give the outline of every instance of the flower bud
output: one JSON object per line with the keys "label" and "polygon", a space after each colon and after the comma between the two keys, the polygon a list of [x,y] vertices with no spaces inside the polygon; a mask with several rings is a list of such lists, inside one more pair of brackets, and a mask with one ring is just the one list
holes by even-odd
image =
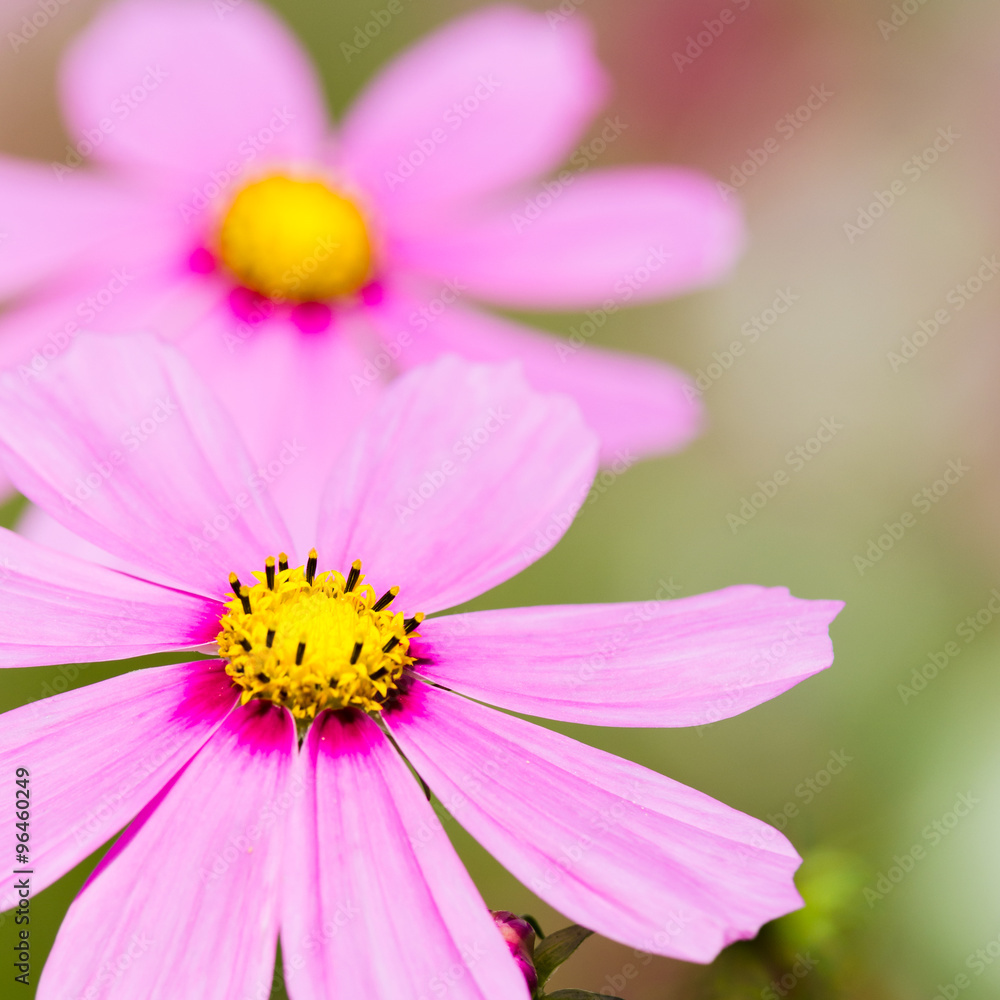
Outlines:
{"label": "flower bud", "polygon": [[501,933],[511,953],[521,970],[531,993],[534,994],[538,984],[538,980],[533,961],[535,941],[535,932],[528,921],[508,911],[491,911],[494,921]]}

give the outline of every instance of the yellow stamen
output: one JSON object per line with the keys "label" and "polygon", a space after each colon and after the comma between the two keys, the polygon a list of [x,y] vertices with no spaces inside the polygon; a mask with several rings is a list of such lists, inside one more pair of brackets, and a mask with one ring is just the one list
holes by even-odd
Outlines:
{"label": "yellow stamen", "polygon": [[235,196],[221,225],[218,239],[220,258],[243,285],[275,300],[316,301],[354,293],[368,280],[373,256],[366,222],[356,203],[317,180],[309,181],[274,175],[247,185]]}
{"label": "yellow stamen", "polygon": [[339,572],[314,573],[318,557],[313,549],[306,566],[289,569],[283,558],[276,572],[273,558],[268,557],[264,573],[254,572],[255,586],[241,585],[235,574],[230,574],[231,595],[217,640],[228,673],[242,690],[241,704],[258,697],[286,707],[298,718],[308,720],[324,709],[358,708],[378,713],[414,658],[409,655],[410,641],[423,617],[420,613],[408,619],[388,608],[399,589],[395,588],[378,600],[373,588],[365,583],[358,560],[353,564],[347,578]]}

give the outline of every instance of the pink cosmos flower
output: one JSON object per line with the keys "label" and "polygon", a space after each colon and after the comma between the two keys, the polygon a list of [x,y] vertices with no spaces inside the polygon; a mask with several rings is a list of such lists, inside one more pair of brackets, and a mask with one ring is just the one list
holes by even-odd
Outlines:
{"label": "pink cosmos flower", "polygon": [[[268,492],[246,487],[250,460],[233,421],[180,355],[151,335],[86,336],[27,387],[10,372],[0,388],[0,443],[17,487],[71,530],[135,569],[128,574],[0,531],[0,666],[17,667],[210,649],[219,657],[135,671],[8,712],[0,729],[0,762],[30,769],[33,794],[29,844],[34,892],[48,886],[129,823],[70,908],[43,974],[38,996],[243,998],[267,995],[279,931],[291,997],[526,998],[524,979],[407,765],[407,760],[459,822],[533,891],[572,920],[639,949],[701,962],[801,903],[791,879],[800,859],[781,833],[673,780],[483,704],[566,722],[621,726],[686,726],[736,714],[775,696],[832,662],[827,627],[842,605],[749,585],[658,603],[525,608],[422,618],[470,599],[518,572],[564,530],[597,468],[598,443],[570,399],[531,391],[515,365],[477,366],[449,357],[397,379],[366,418],[326,488],[310,554],[299,552]],[[121,447],[121,430],[147,412],[152,399],[171,399],[175,409],[139,447]],[[2,905],[15,903],[9,866],[0,883]],[[84,501],[73,495],[80,481],[92,487]]]}
{"label": "pink cosmos flower", "polygon": [[[591,166],[627,124],[611,116],[595,138],[577,146],[608,92],[582,16],[557,25],[515,6],[488,7],[456,21],[402,54],[368,84],[334,135],[310,61],[277,18],[250,0],[221,5],[202,0],[123,0],[104,8],[64,58],[60,85],[70,144],[55,165],[0,159],[0,296],[16,303],[0,326],[0,363],[31,379],[83,329],[117,332],[147,329],[178,342],[243,424],[257,461],[268,460],[281,445],[274,429],[341,397],[346,418],[370,405],[368,388],[388,369],[407,369],[447,352],[482,361],[520,360],[533,387],[572,394],[600,438],[606,463],[681,447],[696,432],[699,408],[681,374],[665,365],[596,349],[585,342],[620,307],[694,289],[720,277],[732,263],[741,241],[741,220],[708,179],[687,169]],[[591,310],[580,337],[570,344],[478,309],[475,301],[522,309]],[[321,470],[342,436],[302,441]],[[295,474],[279,488],[303,493]]]}

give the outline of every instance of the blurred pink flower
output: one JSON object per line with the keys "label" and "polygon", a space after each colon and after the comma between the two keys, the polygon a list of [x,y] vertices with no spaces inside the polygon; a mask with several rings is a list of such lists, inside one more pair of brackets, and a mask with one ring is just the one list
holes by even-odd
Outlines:
{"label": "blurred pink flower", "polygon": [[[581,17],[554,28],[544,17],[510,5],[485,8],[450,24],[395,59],[365,88],[333,137],[319,85],[306,55],[275,16],[250,0],[223,6],[202,0],[126,0],[108,5],[68,51],[61,73],[62,104],[72,142],[62,163],[41,165],[2,158],[0,167],[0,295],[17,303],[0,324],[0,361],[30,379],[84,328],[116,333],[147,329],[178,342],[241,420],[259,461],[280,445],[273,430],[336,399],[346,420],[371,403],[365,390],[389,370],[407,369],[449,351],[479,361],[521,360],[532,386],[572,394],[601,439],[605,461],[679,448],[696,433],[699,411],[680,373],[659,362],[603,351],[586,342],[614,309],[694,289],[724,275],[741,243],[741,220],[709,179],[689,170],[654,167],[589,169],[594,158],[572,150],[606,98],[606,83]],[[475,300],[516,308],[592,310],[574,344],[478,310]],[[341,442],[330,430],[307,445],[319,459]],[[612,117],[602,130],[612,139],[621,127]]]}
{"label": "blurred pink flower", "polygon": [[[785,589],[745,586],[659,603],[526,608],[407,619],[394,608],[432,612],[470,600],[530,564],[562,533],[597,467],[597,441],[569,399],[530,391],[516,365],[476,366],[448,357],[395,381],[363,424],[326,488],[314,536],[319,560],[303,560],[269,495],[245,490],[246,451],[234,423],[180,355],[148,334],[85,337],[28,387],[8,372],[0,390],[0,441],[17,487],[76,534],[135,568],[127,574],[0,530],[0,667],[95,661],[210,647],[223,657],[135,671],[8,712],[0,729],[0,761],[31,770],[33,887],[36,892],[66,873],[129,822],[69,910],[43,974],[38,996],[157,997],[241,998],[269,988],[279,929],[291,997],[416,998],[446,975],[454,998],[527,998],[524,979],[397,747],[459,822],[535,893],[576,922],[644,951],[706,962],[730,941],[801,905],[791,877],[800,860],[780,832],[659,774],[483,704],[574,723],[634,726],[689,726],[742,712],[830,665],[828,626],[841,604],[792,598]],[[119,430],[165,394],[177,408],[141,446],[122,452]],[[8,873],[0,878],[0,906],[16,899]],[[308,732],[299,748],[293,714]]]}

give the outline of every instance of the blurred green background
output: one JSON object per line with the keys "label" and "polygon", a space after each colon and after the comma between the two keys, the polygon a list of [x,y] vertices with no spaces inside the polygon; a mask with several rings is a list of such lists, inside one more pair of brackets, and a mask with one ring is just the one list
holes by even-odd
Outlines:
{"label": "blurred green background", "polygon": [[[1000,92],[1000,4],[836,0],[555,0],[527,6],[590,19],[616,88],[608,109],[628,125],[599,163],[664,162],[692,164],[741,189],[751,241],[731,280],[707,293],[614,315],[595,340],[702,371],[710,426],[687,453],[635,467],[605,487],[552,554],[476,606],[652,599],[668,583],[686,595],[741,582],[787,585],[800,597],[844,598],[848,608],[833,628],[837,660],[831,670],[749,714],[697,730],[609,731],[565,726],[564,731],[655,768],[783,827],[807,860],[801,884],[812,904],[805,914],[768,927],[757,943],[730,948],[710,969],[640,955],[608,941],[589,941],[554,982],[638,999],[696,997],[988,998],[1000,992],[1000,913],[1000,726],[1000,628],[987,608],[1000,581],[999,452],[1000,282],[966,283],[1000,247],[1000,131],[995,98]],[[321,66],[335,114],[382,64],[414,38],[477,2],[411,0],[366,49],[348,59],[342,50],[381,0],[274,0]],[[0,150],[47,160],[61,157],[65,145],[53,89],[60,50],[100,4],[73,0],[31,44],[15,54],[0,42]],[[534,913],[548,931],[562,922],[457,830],[454,837],[491,907]],[[0,709],[34,700],[61,675],[89,684],[113,671],[110,667],[5,671]],[[37,898],[34,943],[46,947],[94,859]],[[734,22],[689,64],[674,58],[726,6],[740,11]],[[909,510],[914,524],[869,566],[858,560]],[[779,470],[789,478],[743,525],[732,518]],[[906,190],[864,230],[858,216],[899,178]],[[918,690],[912,678],[951,641],[961,651]],[[919,843],[926,852],[897,883],[878,883]],[[33,4],[4,0],[0,29],[4,34]],[[531,320],[566,335],[581,317],[548,315]],[[770,326],[765,312],[780,293],[795,302]],[[948,814],[962,794],[977,804],[951,828]],[[965,471],[939,495],[933,489],[950,465]],[[933,338],[918,333],[941,310],[949,316]],[[3,975],[0,996],[28,995]],[[812,93],[817,108],[786,125]],[[763,328],[753,343],[743,330],[757,318]],[[845,761],[835,776],[825,770],[833,753]],[[740,358],[726,357],[734,340],[747,346]]]}

